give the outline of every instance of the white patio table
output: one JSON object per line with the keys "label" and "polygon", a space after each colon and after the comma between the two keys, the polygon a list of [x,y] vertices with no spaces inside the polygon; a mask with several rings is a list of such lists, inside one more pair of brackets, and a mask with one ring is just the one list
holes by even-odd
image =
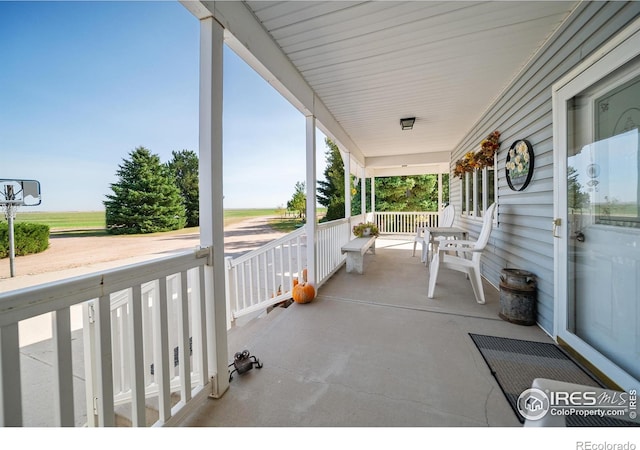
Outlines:
{"label": "white patio table", "polygon": [[468,232],[467,231],[457,227],[426,227],[425,232],[424,239],[427,244],[425,247],[427,253],[422,255],[422,262],[429,266],[429,247],[428,243],[431,244],[433,254],[437,253],[438,245],[438,239],[434,239],[437,237],[446,237],[444,238],[452,237],[456,239],[461,239],[466,240],[468,236]]}

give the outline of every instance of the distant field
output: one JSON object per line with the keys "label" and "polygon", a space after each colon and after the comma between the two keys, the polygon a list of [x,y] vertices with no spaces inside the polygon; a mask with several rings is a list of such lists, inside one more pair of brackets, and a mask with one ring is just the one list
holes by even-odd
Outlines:
{"label": "distant field", "polygon": [[[25,222],[47,224],[52,230],[61,229],[77,230],[98,229],[105,229],[105,211],[81,212],[39,212],[19,211],[16,217],[16,222]],[[230,209],[224,211],[224,222],[225,226],[239,222],[248,218],[266,216],[277,216],[280,214],[274,209]]]}
{"label": "distant field", "polygon": [[76,229],[105,228],[105,215],[104,211],[83,212],[38,212],[18,211],[15,222],[26,222],[44,224],[48,225],[52,229],[61,229],[59,228]]}

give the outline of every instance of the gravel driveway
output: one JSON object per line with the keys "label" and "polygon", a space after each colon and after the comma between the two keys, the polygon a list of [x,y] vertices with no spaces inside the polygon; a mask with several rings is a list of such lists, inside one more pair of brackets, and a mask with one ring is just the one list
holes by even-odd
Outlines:
{"label": "gravel driveway", "polygon": [[[199,244],[199,232],[180,231],[150,235],[85,237],[51,236],[50,247],[42,253],[17,257],[15,261],[16,277],[10,278],[9,258],[0,259],[0,292],[7,291],[33,285],[138,262],[168,255],[173,253],[196,248]],[[260,217],[246,220],[225,228],[225,255],[235,257],[261,246],[285,234],[274,230],[268,224],[270,217]]]}

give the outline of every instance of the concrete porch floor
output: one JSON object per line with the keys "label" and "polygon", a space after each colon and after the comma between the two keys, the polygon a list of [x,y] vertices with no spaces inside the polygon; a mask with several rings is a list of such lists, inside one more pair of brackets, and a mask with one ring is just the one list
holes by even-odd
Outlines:
{"label": "concrete porch floor", "polygon": [[312,303],[281,308],[242,327],[233,328],[229,335],[229,356],[246,348],[265,365],[242,376],[235,375],[227,392],[219,399],[204,399],[180,424],[184,427],[516,427],[521,426],[468,333],[474,333],[546,342],[553,342],[539,327],[514,325],[499,318],[499,292],[485,281],[486,305],[479,305],[475,301],[470,283],[462,273],[441,269],[434,299],[427,299],[428,271],[417,256],[411,257],[412,242],[381,237],[378,241],[375,255],[365,255],[364,275],[348,274],[343,266],[319,291],[318,296]]}

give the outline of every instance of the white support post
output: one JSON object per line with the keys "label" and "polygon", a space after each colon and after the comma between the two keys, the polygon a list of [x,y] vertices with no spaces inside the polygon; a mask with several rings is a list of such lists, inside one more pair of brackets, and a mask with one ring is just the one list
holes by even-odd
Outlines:
{"label": "white support post", "polygon": [[307,245],[306,266],[307,264],[307,281],[311,284],[315,286],[317,277],[316,270],[316,231],[317,227],[316,220],[316,131],[316,120],[314,116],[306,116],[306,192],[306,223]]}
{"label": "white support post", "polygon": [[364,172],[364,168],[363,171],[363,175],[360,181],[361,187],[361,212],[364,216],[366,221],[366,214],[367,210],[366,205],[366,178]]}
{"label": "white support post", "polygon": [[371,212],[374,213],[374,217],[375,215],[375,176],[374,176],[372,177],[371,178]]}
{"label": "white support post", "polygon": [[350,171],[350,153],[346,153],[345,157],[344,166],[345,195],[345,218],[349,219],[351,216],[351,194]]}
{"label": "white support post", "polygon": [[443,179],[443,175],[442,173],[438,173],[438,212],[442,211],[443,207],[443,185],[442,187]]}
{"label": "white support post", "polygon": [[215,397],[222,396],[229,386],[227,362],[228,358],[226,316],[226,290],[225,286],[223,180],[223,141],[222,136],[223,104],[223,27],[211,16],[200,21],[200,86],[199,141],[200,237],[201,247],[213,246],[213,257],[205,272],[206,287],[205,291],[207,308],[206,312],[209,374],[216,375],[212,392]]}

